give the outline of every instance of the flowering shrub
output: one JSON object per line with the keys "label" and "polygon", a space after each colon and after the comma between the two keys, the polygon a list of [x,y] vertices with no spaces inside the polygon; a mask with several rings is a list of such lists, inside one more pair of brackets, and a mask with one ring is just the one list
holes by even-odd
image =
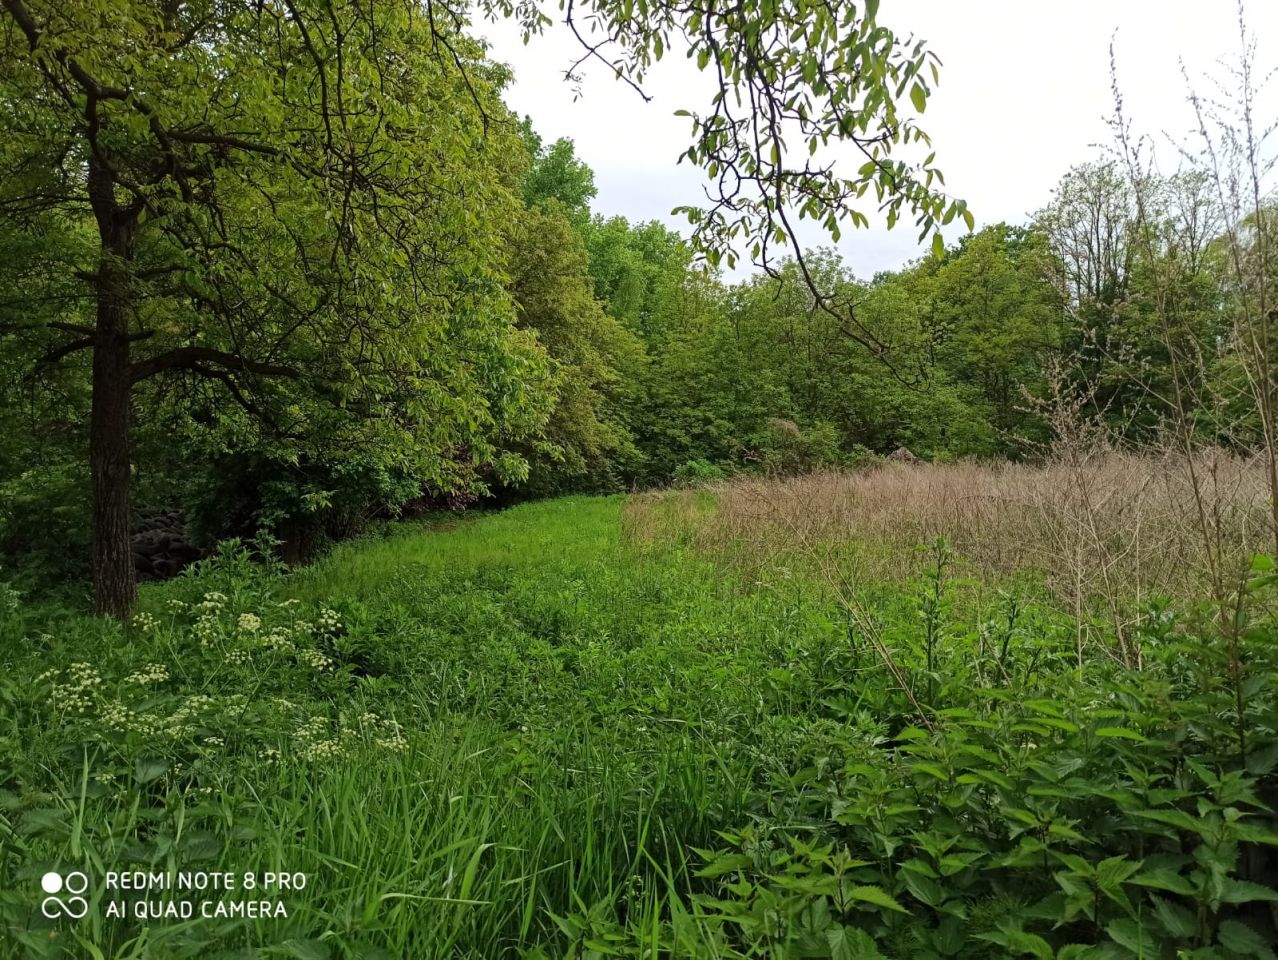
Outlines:
{"label": "flowering shrub", "polygon": [[[160,755],[173,761],[194,760],[256,761],[290,755],[310,764],[327,761],[349,754],[353,748],[402,751],[409,745],[399,724],[372,711],[333,710],[331,703],[352,681],[338,661],[336,644],[344,629],[341,614],[325,605],[310,612],[295,600],[276,600],[272,593],[273,578],[244,563],[244,550],[231,549],[182,585],[191,587],[213,582],[223,589],[204,589],[188,599],[171,595],[156,609],[137,612],[127,629],[127,642],[116,647],[112,655],[94,664],[80,659],[43,671],[26,690],[29,707],[49,728],[97,750],[105,763]],[[307,700],[298,700],[298,691],[310,694]]]}

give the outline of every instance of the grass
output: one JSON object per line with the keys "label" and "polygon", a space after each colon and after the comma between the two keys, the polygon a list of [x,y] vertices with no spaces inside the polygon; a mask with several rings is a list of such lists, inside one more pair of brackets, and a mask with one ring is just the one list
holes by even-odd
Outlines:
{"label": "grass", "polygon": [[[861,583],[850,607],[821,558],[850,556],[847,533],[825,526],[815,549],[750,550],[786,526],[768,517],[745,519],[736,487],[656,498],[567,498],[429,526],[405,524],[338,548],[316,566],[288,575],[232,548],[197,574],[145,589],[140,617],[128,627],[20,605],[0,628],[0,956],[187,957],[1053,957],[1258,956],[1245,945],[1274,931],[1265,905],[1278,896],[1263,853],[1277,843],[1272,814],[1278,733],[1266,571],[1256,570],[1246,611],[1246,670],[1230,673],[1208,609],[1186,599],[1133,627],[1145,656],[1139,671],[1113,658],[1075,661],[1076,624],[1033,571],[996,573],[949,546],[866,522],[860,540],[898,563]],[[107,870],[304,873],[305,889],[275,893],[288,917],[184,920],[108,916]],[[91,877],[88,915],[78,922],[41,916],[40,876],[75,869]],[[794,498],[795,484],[774,486],[773,499]],[[840,510],[873,513],[845,496]]]}
{"label": "grass", "polygon": [[[1152,604],[1212,597],[1223,601],[1247,580],[1253,555],[1274,552],[1274,536],[1265,463],[1211,449],[1200,456],[1196,491],[1183,460],[1175,456],[1129,453],[1094,446],[1069,449],[1049,463],[888,464],[876,470],[816,472],[780,480],[746,476],[713,485],[711,502],[705,490],[635,497],[626,508],[627,531],[637,541],[690,544],[751,579],[773,581],[779,568],[800,567],[818,580],[841,580],[846,594],[919,576],[930,562],[927,546],[942,538],[978,586],[1037,593],[1069,617],[1095,642],[1091,654],[1115,653],[1134,666],[1140,659],[1134,641]],[[821,559],[838,568],[819,571]]]}
{"label": "grass", "polygon": [[[97,921],[81,936],[129,956],[162,949],[193,956],[236,944],[316,941],[313,950],[398,956],[496,955],[556,937],[553,916],[638,897],[636,909],[662,899],[661,887],[687,872],[688,841],[710,842],[715,826],[739,817],[753,764],[747,745],[759,712],[753,677],[771,663],[784,626],[769,601],[743,599],[720,587],[709,564],[688,555],[639,558],[617,537],[620,499],[567,500],[518,508],[440,530],[401,529],[380,539],[346,545],[296,577],[270,579],[232,559],[200,579],[147,590],[142,610],[158,624],[147,631],[72,620],[26,650],[5,647],[15,673],[83,658],[87,647],[103,652],[103,688],[152,659],[169,663],[176,687],[201,689],[215,700],[208,716],[163,749],[135,731],[103,729],[116,691],[92,697],[77,731],[87,748],[63,749],[61,717],[15,690],[8,714],[48,726],[9,733],[50,751],[22,751],[29,766],[7,770],[8,802],[19,814],[5,819],[7,889],[32,891],[45,869],[85,859],[99,875],[114,864],[207,865],[239,871],[290,870],[308,874],[307,890],[289,899],[293,917],[227,933],[227,923],[153,926],[144,944],[129,945],[137,925]],[[261,618],[265,634],[283,597],[341,610],[340,676],[289,665],[270,693],[296,699],[289,709],[258,697],[251,723],[216,726],[243,707],[232,699],[255,667],[226,662],[242,640],[231,627],[197,653],[181,650],[191,617],[168,613],[171,600],[191,606],[215,589],[228,597],[218,622],[233,625],[245,611]],[[332,757],[292,763],[307,744],[297,736],[312,713],[332,720],[332,731],[365,711],[391,719],[406,732],[403,750],[378,750],[364,735]],[[8,930],[28,950],[55,950],[29,896],[10,905],[23,926]],[[166,769],[153,780],[137,776],[136,763],[151,756]],[[130,848],[120,837],[150,838]],[[271,750],[282,759],[257,762]]]}

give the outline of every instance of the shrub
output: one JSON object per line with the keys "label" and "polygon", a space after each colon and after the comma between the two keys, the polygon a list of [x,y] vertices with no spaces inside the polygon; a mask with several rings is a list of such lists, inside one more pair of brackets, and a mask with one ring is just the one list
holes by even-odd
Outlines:
{"label": "shrub", "polygon": [[673,481],[676,486],[683,487],[691,487],[700,486],[722,480],[727,476],[726,472],[721,466],[702,459],[693,459],[679,465],[674,472]]}
{"label": "shrub", "polygon": [[88,481],[84,470],[71,461],[30,468],[6,480],[0,479],[0,563],[8,566],[13,580],[25,590],[81,581],[88,575],[89,542],[88,513]]}
{"label": "shrub", "polygon": [[839,464],[842,458],[838,431],[830,424],[818,423],[804,429],[790,419],[770,418],[763,430],[754,438],[752,445],[759,464],[766,473],[791,475],[810,471],[818,467]]}

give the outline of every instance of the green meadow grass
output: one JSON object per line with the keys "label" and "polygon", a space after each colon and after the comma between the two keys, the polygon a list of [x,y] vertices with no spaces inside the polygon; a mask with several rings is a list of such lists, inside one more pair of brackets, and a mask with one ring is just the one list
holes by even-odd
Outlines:
{"label": "green meadow grass", "polygon": [[[1159,606],[1143,621],[1144,670],[1133,673],[1102,657],[1078,669],[1073,623],[1029,594],[949,574],[962,562],[864,587],[862,619],[850,618],[798,556],[741,566],[695,552],[692,537],[631,538],[623,534],[623,499],[575,497],[438,522],[394,524],[290,575],[233,547],[195,573],[144,590],[139,618],[125,626],[55,608],[5,611],[0,649],[0,957],[184,958],[823,957],[840,960],[1018,957],[1075,960],[1266,958],[1278,885],[1271,866],[1278,759],[1278,693],[1273,622],[1258,601],[1243,633],[1245,672],[1230,674],[1207,612]],[[180,919],[129,915],[137,896],[105,891],[108,871],[305,874],[303,889],[195,898],[283,901],[288,916]],[[85,872],[89,912],[79,921],[42,915],[42,874]],[[925,709],[914,708],[862,633],[868,615]],[[1254,590],[1262,601],[1271,578],[1260,563]],[[144,903],[191,896],[164,892],[139,895]],[[124,918],[107,914],[112,900],[126,901]]]}
{"label": "green meadow grass", "polygon": [[[144,590],[142,610],[160,623],[152,632],[63,618],[54,635],[28,637],[26,652],[6,647],[12,677],[83,659],[117,678],[153,661],[188,667],[189,681],[218,700],[239,689],[250,673],[193,654],[190,631],[166,612],[171,600],[195,603],[210,589],[229,595],[226,620],[287,598],[340,610],[342,682],[305,675],[280,679],[277,691],[321,714],[373,711],[402,725],[407,746],[391,752],[359,741],[331,759],[301,760],[285,712],[266,714],[251,731],[217,730],[217,713],[182,743],[162,746],[132,734],[105,735],[90,713],[83,738],[68,737],[58,713],[7,686],[8,742],[30,745],[6,763],[0,830],[8,955],[55,955],[67,944],[106,956],[196,956],[272,944],[283,956],[501,956],[546,943],[554,955],[562,933],[554,918],[605,908],[610,919],[668,916],[669,889],[687,887],[691,846],[713,843],[715,829],[738,820],[766,749],[760,718],[803,708],[772,693],[765,676],[786,658],[797,618],[812,617],[766,598],[740,595],[703,560],[675,551],[639,554],[619,538],[620,498],[570,498],[427,527],[407,523],[380,536],[340,546],[321,562],[292,576],[270,577],[239,567]],[[82,924],[58,927],[33,913],[40,874],[78,864],[92,876],[130,867],[305,872],[307,889],[287,897],[288,919],[143,924],[102,918],[103,896]],[[211,736],[226,741],[213,750],[199,745]],[[263,750],[278,750],[279,759],[257,762]]]}

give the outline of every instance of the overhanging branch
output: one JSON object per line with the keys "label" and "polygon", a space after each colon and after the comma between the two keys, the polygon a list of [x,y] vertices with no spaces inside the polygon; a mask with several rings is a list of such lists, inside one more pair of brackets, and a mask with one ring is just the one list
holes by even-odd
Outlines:
{"label": "overhanging branch", "polygon": [[294,368],[282,365],[259,362],[236,354],[204,347],[187,346],[173,349],[134,364],[131,369],[131,382],[135,384],[159,373],[172,370],[182,370],[208,376],[207,363],[225,370],[270,377],[297,378],[302,374]]}

